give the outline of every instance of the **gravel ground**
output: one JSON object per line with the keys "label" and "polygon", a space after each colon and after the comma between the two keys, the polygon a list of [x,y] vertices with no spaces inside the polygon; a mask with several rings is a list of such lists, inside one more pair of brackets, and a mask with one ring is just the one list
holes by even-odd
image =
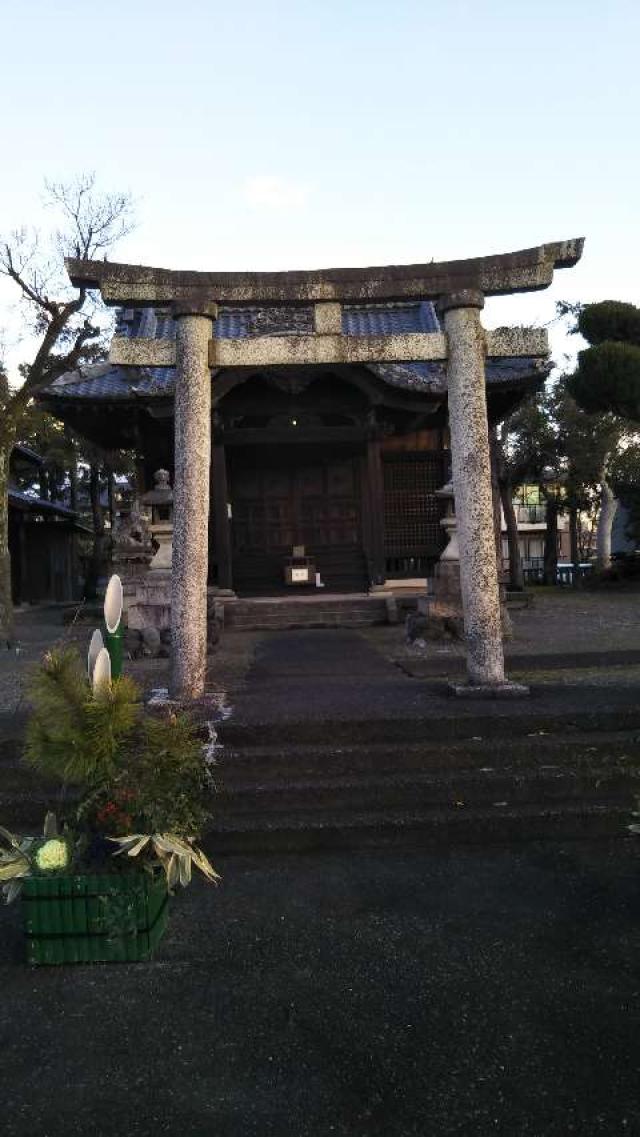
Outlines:
{"label": "gravel ground", "polygon": [[[547,654],[589,651],[612,651],[640,649],[640,589],[626,589],[621,592],[569,590],[538,590],[533,590],[533,601],[528,608],[510,610],[514,634],[505,644],[505,656],[528,654],[543,656]],[[386,657],[398,662],[410,661],[421,653],[406,643],[404,625],[364,628],[361,633]],[[430,657],[445,659],[464,655],[462,644],[428,643],[426,653]]]}
{"label": "gravel ground", "polygon": [[[75,644],[84,656],[87,649],[92,630],[99,622],[83,621],[67,625],[63,624],[63,616],[67,609],[62,606],[41,606],[16,613],[17,650],[0,649],[0,713],[20,710],[29,673],[45,652],[55,644]],[[224,691],[230,696],[242,686],[245,675],[253,658],[255,647],[262,634],[250,632],[237,632],[224,636],[209,661],[209,684],[211,689]],[[166,659],[127,660],[126,670],[145,690],[168,685],[169,666]]]}
{"label": "gravel ground", "polygon": [[509,668],[509,678],[515,681],[542,687],[546,684],[552,684],[555,688],[558,684],[572,687],[625,688],[640,688],[640,665],[624,666],[615,665],[604,668],[556,669],[550,670],[538,669],[529,671]]}

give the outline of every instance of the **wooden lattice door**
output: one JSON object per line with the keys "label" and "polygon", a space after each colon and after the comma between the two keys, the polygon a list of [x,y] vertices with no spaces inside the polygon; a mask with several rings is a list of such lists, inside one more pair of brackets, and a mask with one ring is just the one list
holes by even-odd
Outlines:
{"label": "wooden lattice door", "polygon": [[385,541],[386,574],[388,578],[419,577],[429,574],[443,547],[443,532],[439,523],[443,513],[442,501],[435,496],[435,491],[442,486],[446,476],[446,455],[439,451],[394,453],[383,456]]}

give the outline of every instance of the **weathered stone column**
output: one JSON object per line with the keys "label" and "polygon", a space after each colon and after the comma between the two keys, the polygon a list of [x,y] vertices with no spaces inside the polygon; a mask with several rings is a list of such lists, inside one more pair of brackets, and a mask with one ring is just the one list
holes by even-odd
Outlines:
{"label": "weathered stone column", "polygon": [[[479,313],[484,303],[483,295],[470,289],[444,297],[441,305],[448,342],[448,396],[453,475],[460,560],[460,575],[470,691],[475,687],[491,690],[506,687],[505,683],[499,590],[497,572],[485,383],[485,339]],[[524,691],[508,684],[510,694]]]}
{"label": "weathered stone column", "polygon": [[172,643],[170,693],[173,698],[186,700],[200,697],[204,693],[207,649],[207,589],[209,498],[211,442],[211,377],[208,359],[208,347],[212,334],[212,321],[216,307],[197,300],[190,304],[181,303],[173,306],[177,325],[176,350],[174,512],[171,596]]}

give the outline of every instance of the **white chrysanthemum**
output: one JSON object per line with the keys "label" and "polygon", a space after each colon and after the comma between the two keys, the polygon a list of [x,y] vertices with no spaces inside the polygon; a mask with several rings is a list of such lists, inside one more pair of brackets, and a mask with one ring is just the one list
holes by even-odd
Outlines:
{"label": "white chrysanthemum", "polygon": [[67,867],[69,857],[67,845],[65,841],[57,839],[50,839],[43,844],[36,853],[36,862],[39,869],[47,871],[51,871]]}

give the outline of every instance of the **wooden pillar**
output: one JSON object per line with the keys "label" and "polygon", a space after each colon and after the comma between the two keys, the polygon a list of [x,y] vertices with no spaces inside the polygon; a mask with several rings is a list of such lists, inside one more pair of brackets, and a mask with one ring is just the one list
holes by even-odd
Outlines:
{"label": "wooden pillar", "polygon": [[20,588],[19,603],[23,603],[28,602],[32,599],[31,594],[31,587],[29,567],[29,561],[26,522],[28,514],[23,514],[20,519],[19,528],[20,581]]}
{"label": "wooden pillar", "polygon": [[218,587],[222,590],[233,590],[232,554],[230,524],[228,509],[229,500],[225,446],[217,441],[213,446],[211,463],[214,541],[215,554],[218,566]]}
{"label": "wooden pillar", "polygon": [[371,581],[372,586],[384,585],[386,578],[386,571],[384,537],[384,487],[380,441],[376,439],[369,439],[367,445],[367,484],[369,503],[369,540],[370,544],[369,557]]}

